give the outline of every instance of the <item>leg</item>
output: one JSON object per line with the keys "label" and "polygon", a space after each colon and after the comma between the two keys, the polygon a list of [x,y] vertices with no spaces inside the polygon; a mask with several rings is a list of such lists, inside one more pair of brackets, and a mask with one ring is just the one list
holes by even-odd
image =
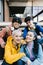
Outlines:
{"label": "leg", "polygon": [[25,64],[22,60],[18,60],[17,63],[17,65],[25,65]]}
{"label": "leg", "polygon": [[13,65],[25,65],[25,63],[21,60],[16,61],[18,62],[13,63]]}
{"label": "leg", "polygon": [[4,61],[3,61],[2,65],[11,65],[9,64]]}

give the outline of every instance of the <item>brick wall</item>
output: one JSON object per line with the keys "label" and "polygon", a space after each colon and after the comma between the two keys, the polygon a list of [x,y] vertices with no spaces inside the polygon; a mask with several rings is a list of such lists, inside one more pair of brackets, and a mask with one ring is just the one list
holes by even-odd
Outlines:
{"label": "brick wall", "polygon": [[5,20],[7,22],[9,22],[9,8],[7,3],[6,0],[4,0],[4,8]]}

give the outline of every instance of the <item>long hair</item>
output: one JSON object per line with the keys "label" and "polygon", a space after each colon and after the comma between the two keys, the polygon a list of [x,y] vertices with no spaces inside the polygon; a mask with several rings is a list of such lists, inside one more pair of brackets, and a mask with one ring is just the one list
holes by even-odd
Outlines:
{"label": "long hair", "polygon": [[[38,55],[39,44],[38,43],[37,35],[35,31],[33,30],[31,30],[29,31],[34,33],[35,40],[34,38],[33,43],[34,41],[33,49],[32,50],[35,57],[36,59]],[[26,48],[27,43],[25,46]]]}
{"label": "long hair", "polygon": [[37,58],[38,54],[39,45],[38,42],[37,35],[35,31],[34,34],[35,40],[34,41],[33,52],[36,58]]}

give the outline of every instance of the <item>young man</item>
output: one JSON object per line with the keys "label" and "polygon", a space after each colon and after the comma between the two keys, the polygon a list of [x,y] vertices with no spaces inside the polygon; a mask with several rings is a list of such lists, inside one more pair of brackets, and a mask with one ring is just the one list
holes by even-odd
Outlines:
{"label": "young man", "polygon": [[[15,30],[14,32],[13,30],[12,36],[9,36],[7,40],[6,46],[5,47],[4,60],[2,64],[3,65],[18,65],[19,60],[24,56],[25,56],[25,54],[21,52],[19,52],[20,50],[20,48],[22,37],[21,38],[22,32],[19,30]],[[18,32],[19,32],[19,33],[18,34]]]}
{"label": "young man", "polygon": [[35,30],[38,36],[39,35],[41,31],[43,34],[43,27],[42,27],[38,25],[34,26],[33,22],[31,22],[31,17],[29,16],[25,18],[25,22],[27,25],[27,26],[24,30],[23,37],[26,38],[27,32],[30,30]]}

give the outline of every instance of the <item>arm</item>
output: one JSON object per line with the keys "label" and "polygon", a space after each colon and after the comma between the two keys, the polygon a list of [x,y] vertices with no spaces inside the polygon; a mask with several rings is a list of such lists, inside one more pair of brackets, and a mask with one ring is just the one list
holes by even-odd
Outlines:
{"label": "arm", "polygon": [[9,37],[12,33],[11,30],[11,28],[10,27],[6,27],[6,31]]}
{"label": "arm", "polygon": [[7,63],[11,64],[17,61],[23,57],[24,56],[26,55],[24,53],[20,53],[12,54],[11,51],[10,47],[11,49],[11,47],[6,44],[5,49],[5,53],[4,58]]}
{"label": "arm", "polygon": [[[30,64],[31,60],[26,56],[24,56],[20,59],[26,63],[29,62]],[[22,52],[23,54],[24,50],[24,46],[22,46],[20,50],[20,52]]]}
{"label": "arm", "polygon": [[43,37],[39,39],[38,38],[38,43],[43,44]]}
{"label": "arm", "polygon": [[5,43],[3,39],[3,38],[0,37],[0,44],[3,49],[5,47]]}
{"label": "arm", "polygon": [[23,32],[23,37],[26,38],[27,33],[27,29],[25,28]]}
{"label": "arm", "polygon": [[5,36],[6,32],[6,28],[2,28],[2,30],[0,32],[0,37],[3,38]]}
{"label": "arm", "polygon": [[5,27],[7,28],[2,28],[2,30],[0,32],[0,37],[2,37],[2,39],[5,35],[7,31],[8,36],[9,35],[11,35],[11,31],[9,27]]}
{"label": "arm", "polygon": [[36,25],[36,27],[38,30],[38,31],[43,33],[43,27],[42,27],[38,25]]}

